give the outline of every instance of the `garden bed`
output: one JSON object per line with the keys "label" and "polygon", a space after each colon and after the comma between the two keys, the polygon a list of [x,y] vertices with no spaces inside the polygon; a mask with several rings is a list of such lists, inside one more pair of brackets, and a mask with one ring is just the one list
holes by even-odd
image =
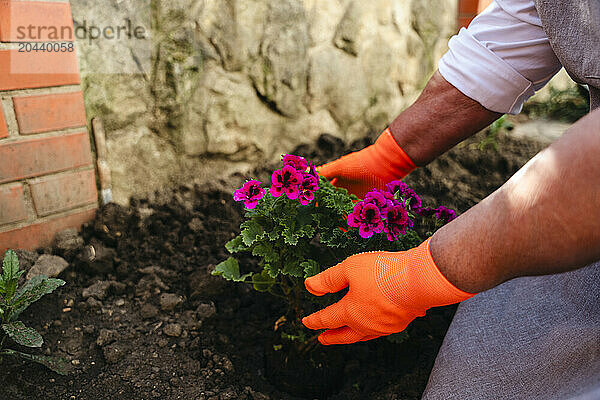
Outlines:
{"label": "garden bed", "polygon": [[[41,353],[68,358],[71,370],[68,376],[57,375],[38,365],[4,361],[0,368],[0,398],[25,399],[295,399],[281,385],[266,378],[271,374],[265,368],[265,350],[277,319],[285,313],[283,305],[271,296],[253,291],[250,285],[232,284],[209,274],[213,267],[229,255],[222,246],[238,232],[242,211],[241,205],[233,201],[231,193],[190,185],[139,199],[133,199],[129,208],[109,204],[82,230],[84,245],[61,252],[58,248],[39,251],[64,256],[72,264],[61,276],[68,284],[26,310],[21,319],[42,333],[46,341]],[[347,346],[336,346],[332,352],[342,354],[345,363],[339,389],[330,399],[419,399],[436,355],[454,311],[452,306],[429,311],[428,315],[413,322],[408,329],[409,339],[397,345],[384,339]],[[430,165],[413,173],[406,181],[430,204],[441,204],[464,211],[498,187],[534,154],[541,149],[539,144],[500,135],[497,151],[477,149],[481,136],[469,140]],[[347,147],[331,136],[322,136],[316,145],[304,146],[294,151],[316,162],[323,162],[365,145],[366,141]],[[265,178],[273,168],[262,168],[249,175]]]}

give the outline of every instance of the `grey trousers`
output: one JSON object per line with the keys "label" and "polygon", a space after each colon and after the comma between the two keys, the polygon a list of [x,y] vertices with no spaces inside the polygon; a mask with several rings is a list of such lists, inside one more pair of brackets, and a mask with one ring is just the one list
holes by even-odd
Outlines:
{"label": "grey trousers", "polygon": [[600,262],[578,270],[562,274],[514,279],[488,291],[479,294],[460,304],[435,362],[423,399],[545,399],[600,399]]}

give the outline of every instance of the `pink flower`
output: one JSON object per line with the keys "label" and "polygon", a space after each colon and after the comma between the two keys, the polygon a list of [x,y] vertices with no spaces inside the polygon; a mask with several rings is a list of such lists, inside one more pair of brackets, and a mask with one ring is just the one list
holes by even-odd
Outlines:
{"label": "pink flower", "polygon": [[244,201],[244,205],[249,209],[255,208],[259,200],[264,197],[265,192],[263,188],[260,187],[261,182],[256,180],[250,180],[243,184],[242,188],[235,190],[233,197],[235,201]]}
{"label": "pink flower", "polygon": [[359,235],[364,238],[370,238],[375,233],[382,233],[384,226],[380,210],[375,204],[370,203],[359,202],[355,206],[351,214],[348,215],[347,220],[348,225],[352,227],[359,227]]}
{"label": "pink flower", "polygon": [[301,205],[306,205],[310,203],[314,198],[314,193],[319,189],[318,182],[317,178],[309,174],[305,174],[304,178],[300,186],[299,191],[299,196]]}
{"label": "pink flower", "polygon": [[274,171],[271,178],[272,184],[270,191],[274,197],[280,197],[284,192],[289,199],[295,199],[299,197],[299,186],[303,179],[303,174],[290,165],[285,165],[280,169]]}
{"label": "pink flower", "polygon": [[388,192],[382,191],[377,189],[373,189],[373,190],[367,193],[364,198],[363,202],[367,203],[374,204],[378,207],[383,216],[386,212],[388,207],[392,206],[397,203],[395,200],[393,195]]}
{"label": "pink flower", "polygon": [[401,205],[395,205],[388,208],[385,216],[386,216],[384,231],[389,241],[393,241],[397,240],[400,234],[405,235],[408,228],[412,227],[413,223],[409,218],[406,209]]}
{"label": "pink flower", "polygon": [[398,191],[401,195],[408,187],[405,183],[399,180],[395,180],[390,182],[386,185],[387,190],[393,195],[395,195]]}
{"label": "pink flower", "polygon": [[284,164],[285,165],[289,165],[296,169],[298,171],[302,172],[306,172],[307,169],[309,165],[308,161],[304,158],[303,157],[289,154],[282,156],[282,160]]}
{"label": "pink flower", "polygon": [[413,189],[409,188],[404,182],[397,180],[389,182],[386,186],[388,192],[395,196],[398,194],[399,198],[403,199],[405,204],[411,208],[415,212],[419,212],[422,206],[422,202],[420,198]]}
{"label": "pink flower", "polygon": [[452,220],[456,218],[456,213],[455,211],[444,206],[439,206],[436,211],[435,214],[436,218],[444,222],[444,223],[448,223],[452,221]]}
{"label": "pink flower", "polygon": [[456,213],[455,211],[444,206],[440,206],[437,208],[423,208],[417,213],[424,217],[428,217],[435,216],[436,218],[444,223],[447,223],[451,221],[456,218]]}
{"label": "pink flower", "polygon": [[316,178],[318,183],[318,175],[316,171],[315,165],[312,162],[308,161],[308,169],[305,175],[310,175]]}

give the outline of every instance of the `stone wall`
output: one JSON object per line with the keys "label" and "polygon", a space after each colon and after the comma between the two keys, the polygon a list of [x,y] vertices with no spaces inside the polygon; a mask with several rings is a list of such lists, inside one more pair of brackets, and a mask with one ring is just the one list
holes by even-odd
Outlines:
{"label": "stone wall", "polygon": [[[324,132],[350,141],[381,129],[415,98],[446,48],[447,40],[456,30],[456,0],[220,0],[157,0],[152,2],[152,69],[144,74],[102,74],[92,68],[98,61],[98,52],[88,52],[80,42],[80,65],[88,117],[101,116],[105,123],[115,201],[126,202],[130,194],[149,192],[159,187],[195,180],[206,180],[246,171],[251,167],[272,160],[301,143],[313,140]],[[85,0],[71,0],[74,21],[91,9],[107,8],[101,3]]]}

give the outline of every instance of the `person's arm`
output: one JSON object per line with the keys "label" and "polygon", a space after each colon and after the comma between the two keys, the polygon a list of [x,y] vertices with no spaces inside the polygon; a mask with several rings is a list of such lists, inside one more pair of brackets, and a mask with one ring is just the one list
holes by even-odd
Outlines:
{"label": "person's arm", "polygon": [[519,113],[525,100],[545,84],[562,67],[551,47],[537,14],[533,1],[513,0],[504,0],[501,5],[494,2],[469,25],[450,40],[449,50],[439,62],[439,68],[415,104],[399,115],[389,127],[397,142],[413,160],[417,166],[425,165],[461,141],[471,136],[505,113],[515,114]]}
{"label": "person's arm", "polygon": [[558,273],[578,268],[600,259],[600,131],[600,109],[579,121],[560,139],[535,157],[498,190],[458,218],[435,233],[431,240],[431,254],[442,274],[457,287],[465,291],[474,293],[491,288],[509,279],[520,276]]}
{"label": "person's arm", "polygon": [[400,114],[380,136],[374,144],[360,151],[342,157],[318,168],[319,174],[331,180],[334,185],[345,188],[360,198],[367,192],[375,188],[384,188],[390,181],[403,178],[415,168],[427,164],[459,142],[481,130],[502,115],[488,110],[476,101],[466,96],[443,78],[437,71],[430,80],[421,95],[410,107]]}
{"label": "person's arm", "polygon": [[[600,257],[600,164],[593,158],[600,150],[599,111],[576,125],[564,138],[534,159],[497,192],[414,249],[402,252],[372,252],[357,254],[305,281],[306,288],[314,295],[322,295],[348,288],[348,292],[340,301],[303,319],[303,323],[310,329],[328,329],[318,337],[322,344],[350,343],[402,331],[415,317],[424,315],[428,308],[459,302],[515,276],[558,272],[579,267]],[[499,113],[518,113],[524,101],[561,68],[543,31],[532,1],[504,0],[501,7],[495,2],[449,42],[450,49],[440,61],[439,70],[416,103],[399,116],[374,145],[322,167],[322,171],[335,184],[363,192],[383,183],[394,174],[404,175],[417,165],[425,164],[459,141],[498,117]]]}
{"label": "person's arm", "polygon": [[533,1],[513,0],[504,0],[501,6],[494,3],[474,20],[467,29],[463,29],[449,41],[449,50],[439,62],[439,69],[433,76],[416,102],[398,116],[373,145],[322,166],[320,172],[338,186],[344,187],[360,197],[367,191],[375,188],[383,188],[389,181],[402,178],[417,166],[423,166],[459,142],[474,134],[505,113],[518,114],[524,101],[547,82],[560,68],[560,64],[554,54],[537,15]]}
{"label": "person's arm", "polygon": [[337,344],[368,340],[403,330],[414,318],[424,315],[429,308],[459,302],[514,277],[538,274],[550,274],[574,269],[600,259],[600,149],[600,109],[577,123],[558,141],[535,157],[502,187],[470,210],[442,228],[418,247],[402,252],[368,252],[355,255],[305,281],[306,288],[314,295],[333,293],[348,287],[348,293],[338,302],[303,319],[303,323],[310,329],[328,329],[318,337],[322,344]]}
{"label": "person's arm", "polygon": [[479,103],[465,95],[447,81],[437,70],[417,100],[390,124],[389,129],[397,143],[409,156],[416,166],[424,166],[460,142],[480,131],[499,118],[502,114],[488,110]]}

